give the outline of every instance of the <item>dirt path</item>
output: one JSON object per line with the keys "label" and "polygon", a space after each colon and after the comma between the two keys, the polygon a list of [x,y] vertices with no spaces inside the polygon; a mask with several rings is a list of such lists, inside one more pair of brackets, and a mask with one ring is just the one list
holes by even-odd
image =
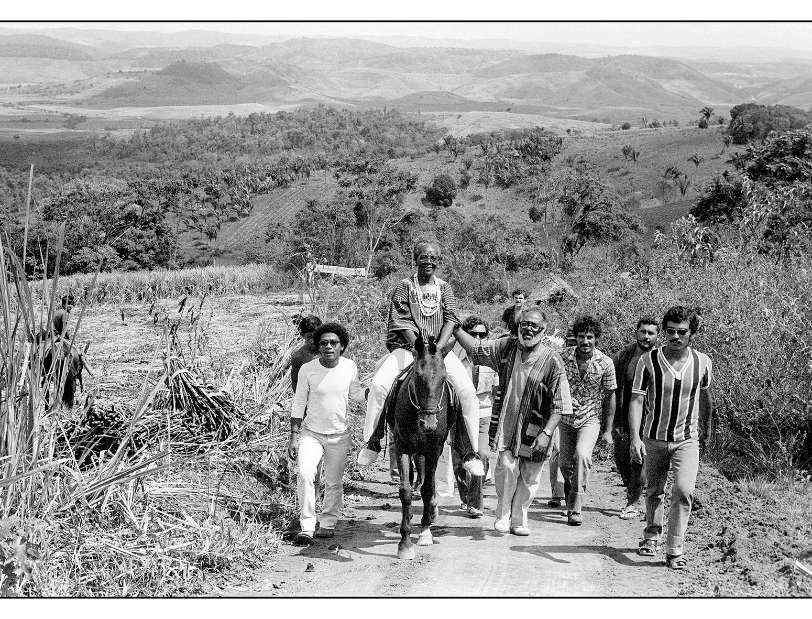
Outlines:
{"label": "dirt path", "polygon": [[[584,524],[580,527],[568,527],[560,509],[548,508],[549,490],[545,485],[530,510],[530,537],[497,534],[492,528],[496,499],[493,484],[485,487],[485,517],[471,520],[459,508],[458,497],[440,499],[440,515],[433,529],[435,540],[433,547],[417,548],[417,557],[410,562],[396,559],[400,510],[396,486],[388,480],[388,472],[381,461],[365,475],[365,480],[347,482],[344,516],[333,540],[321,540],[305,550],[285,543],[273,567],[248,585],[220,593],[226,595],[263,596],[674,596],[679,588],[674,573],[664,567],[662,556],[650,561],[636,555],[635,548],[643,527],[639,521],[622,521],[618,516],[625,492],[607,463],[599,463],[593,472],[592,495],[584,513]],[[418,524],[423,504],[417,500],[413,524]]]}

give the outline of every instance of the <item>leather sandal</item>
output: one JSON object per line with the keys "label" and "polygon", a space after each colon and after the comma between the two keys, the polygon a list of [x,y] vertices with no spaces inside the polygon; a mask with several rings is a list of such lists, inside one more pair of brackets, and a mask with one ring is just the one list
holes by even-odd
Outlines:
{"label": "leather sandal", "polygon": [[638,555],[651,557],[655,556],[659,546],[658,540],[648,539],[643,539],[639,544],[637,552]]}

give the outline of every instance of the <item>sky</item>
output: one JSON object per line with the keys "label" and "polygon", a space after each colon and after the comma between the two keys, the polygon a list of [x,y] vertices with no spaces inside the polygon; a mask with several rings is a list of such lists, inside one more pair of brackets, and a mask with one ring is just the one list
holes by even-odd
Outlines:
{"label": "sky", "polygon": [[[591,19],[661,20],[674,18],[696,20],[731,19],[812,19],[812,2],[803,3],[774,0],[749,9],[746,3],[723,0],[712,3],[695,0],[682,0],[677,4],[633,1],[621,2],[572,0],[566,3],[508,0],[481,2],[474,0],[412,0],[400,3],[365,0],[336,2],[317,0],[260,3],[247,0],[176,2],[141,0],[124,7],[84,0],[68,3],[45,0],[36,4],[36,12],[20,3],[4,6],[4,19],[137,19],[141,20],[236,19],[292,20],[299,19],[477,20],[512,19],[570,20]],[[709,23],[663,22],[613,23],[503,23],[497,22],[417,23],[413,22],[365,23],[323,23],[203,23],[187,22],[180,23],[70,23],[74,27],[132,30],[171,31],[195,29],[291,36],[414,36],[438,39],[498,39],[522,42],[541,41],[557,43],[587,42],[607,46],[641,47],[652,46],[770,47],[812,51],[812,22]],[[43,28],[64,26],[66,23],[7,24],[0,25]]]}

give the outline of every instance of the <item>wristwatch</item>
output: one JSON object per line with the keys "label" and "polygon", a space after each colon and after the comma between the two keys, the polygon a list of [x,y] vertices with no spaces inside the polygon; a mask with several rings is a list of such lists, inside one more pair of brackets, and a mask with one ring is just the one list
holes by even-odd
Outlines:
{"label": "wristwatch", "polygon": [[548,432],[549,431],[545,428],[543,428],[542,431],[542,433],[546,435],[550,438],[552,438],[552,433]]}

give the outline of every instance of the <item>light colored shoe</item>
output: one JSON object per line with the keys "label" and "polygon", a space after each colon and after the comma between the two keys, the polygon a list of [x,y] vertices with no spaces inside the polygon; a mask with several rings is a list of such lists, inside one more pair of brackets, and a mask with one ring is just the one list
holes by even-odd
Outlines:
{"label": "light colored shoe", "polygon": [[463,467],[467,472],[473,476],[480,477],[484,476],[485,473],[484,468],[482,461],[478,458],[472,458],[464,463]]}
{"label": "light colored shoe", "polygon": [[530,529],[525,526],[510,527],[510,533],[519,536],[530,536]]}
{"label": "light colored shoe", "polygon": [[379,453],[365,447],[358,452],[357,458],[357,463],[361,466],[367,466],[372,464],[378,459]]}
{"label": "light colored shoe", "polygon": [[502,533],[510,533],[510,528],[509,521],[507,518],[502,520],[495,520],[493,527],[495,531]]}
{"label": "light colored shoe", "polygon": [[636,519],[640,514],[637,506],[633,504],[625,506],[619,516],[622,519],[629,520]]}
{"label": "light colored shoe", "polygon": [[480,509],[469,505],[467,508],[467,512],[469,517],[474,518],[479,518],[483,516],[483,511]]}

